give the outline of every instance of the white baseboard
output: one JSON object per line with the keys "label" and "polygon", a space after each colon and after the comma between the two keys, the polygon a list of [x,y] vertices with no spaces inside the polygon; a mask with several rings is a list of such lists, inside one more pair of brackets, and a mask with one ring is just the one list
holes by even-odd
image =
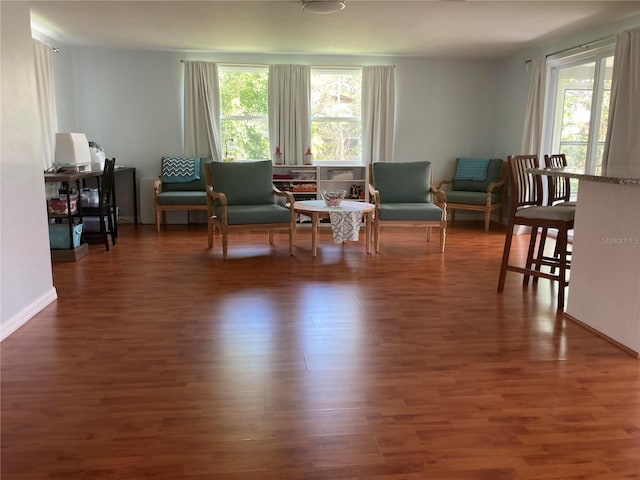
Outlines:
{"label": "white baseboard", "polygon": [[0,341],[4,340],[38,313],[51,303],[57,299],[57,292],[54,286],[52,288],[13,317],[0,325]]}

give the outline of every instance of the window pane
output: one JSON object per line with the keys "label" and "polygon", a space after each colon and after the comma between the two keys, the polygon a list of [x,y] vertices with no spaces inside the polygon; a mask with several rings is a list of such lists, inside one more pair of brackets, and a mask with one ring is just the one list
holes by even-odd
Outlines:
{"label": "window pane", "polygon": [[586,51],[582,54],[572,54],[564,58],[552,59],[552,78],[555,82],[552,86],[549,108],[551,132],[550,141],[545,147],[553,153],[566,153],[568,165],[576,166],[589,173],[599,172],[601,168],[603,149],[607,130],[613,61],[613,44],[604,44],[595,50]]}
{"label": "window pane", "polygon": [[227,68],[221,67],[219,74],[221,109],[221,138],[223,149],[223,155],[228,159],[262,159],[269,158],[268,121],[268,72],[266,67],[239,67]]}
{"label": "window pane", "polygon": [[359,161],[361,156],[361,69],[324,69],[318,68],[311,71],[311,113],[312,117],[311,130],[311,146],[315,159],[324,160]]}
{"label": "window pane", "polygon": [[591,62],[587,64],[563,69],[559,71],[557,93],[561,100],[561,109],[559,139],[559,152],[566,153],[568,164],[579,167],[584,170],[586,166],[593,94],[595,63]]}
{"label": "window pane", "polygon": [[359,122],[341,121],[313,121],[311,126],[312,130],[312,149],[314,153],[314,158],[318,160],[332,160],[359,161],[361,157],[361,150],[360,137],[361,127]]}
{"label": "window pane", "polygon": [[594,173],[600,174],[602,169],[602,163],[604,150],[604,146],[607,132],[612,82],[612,76],[614,57],[610,56],[605,59],[604,64],[604,81],[600,114],[598,127],[596,151],[594,153]]}
{"label": "window pane", "polygon": [[561,142],[576,141],[586,142],[588,140],[592,98],[592,90],[583,90],[567,89],[564,93],[564,105],[561,130]]}
{"label": "window pane", "polygon": [[268,121],[265,119],[237,119],[233,120],[225,119],[221,119],[221,133],[223,149],[223,154],[226,159],[269,159]]}

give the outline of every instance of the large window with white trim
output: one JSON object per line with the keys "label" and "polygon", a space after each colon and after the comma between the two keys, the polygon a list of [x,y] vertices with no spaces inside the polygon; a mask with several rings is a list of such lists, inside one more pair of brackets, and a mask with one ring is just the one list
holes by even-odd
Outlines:
{"label": "large window with white trim", "polygon": [[588,50],[568,55],[553,56],[548,58],[549,76],[549,88],[544,151],[551,153],[565,153],[568,164],[579,168],[585,173],[596,174],[601,172],[603,153],[607,127],[613,63],[614,44],[613,40],[591,46]]}
{"label": "large window with white trim", "polygon": [[312,67],[311,72],[311,148],[316,160],[346,161],[359,162],[361,158],[361,106],[362,68],[342,68]]}
{"label": "large window with white trim", "polygon": [[219,65],[219,80],[221,117],[220,121],[223,155],[226,160],[241,159],[270,159],[269,146],[268,100],[268,66],[234,65]]}
{"label": "large window with white trim", "polygon": [[[311,149],[315,160],[347,161],[358,163],[361,159],[361,103],[362,71],[361,67],[312,67],[310,83],[311,137]],[[268,65],[228,65],[220,64],[219,69],[219,83],[221,107],[221,139],[224,158],[228,160],[239,159],[257,159],[270,158],[269,144],[268,93]]]}

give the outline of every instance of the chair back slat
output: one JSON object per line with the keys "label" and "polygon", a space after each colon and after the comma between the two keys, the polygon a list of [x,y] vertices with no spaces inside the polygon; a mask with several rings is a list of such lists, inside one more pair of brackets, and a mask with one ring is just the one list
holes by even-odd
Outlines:
{"label": "chair back slat", "polygon": [[[562,178],[550,176],[548,178],[549,199],[548,204],[552,205],[559,202],[566,202],[570,200],[571,193],[570,182],[570,178]],[[550,168],[560,168],[568,166],[565,154],[545,155],[545,167]]]}
{"label": "chair back slat", "polygon": [[518,208],[525,206],[542,205],[542,182],[540,176],[527,171],[532,168],[539,168],[539,161],[537,155],[513,155],[508,157],[508,165],[510,173],[510,180],[511,204],[513,213]]}

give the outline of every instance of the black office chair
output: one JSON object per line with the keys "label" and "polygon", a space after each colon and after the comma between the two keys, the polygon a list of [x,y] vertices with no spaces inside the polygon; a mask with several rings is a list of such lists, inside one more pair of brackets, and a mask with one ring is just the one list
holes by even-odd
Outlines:
{"label": "black office chair", "polygon": [[[111,159],[106,159],[103,174],[100,180],[98,206],[96,207],[82,207],[82,213],[83,217],[98,217],[99,227],[99,232],[95,232],[95,235],[99,235],[107,251],[109,251],[109,235],[114,246],[116,244],[117,232],[117,224],[116,213],[113,207],[112,199],[114,178],[115,158]],[[84,235],[89,236],[93,233],[86,232]]]}

